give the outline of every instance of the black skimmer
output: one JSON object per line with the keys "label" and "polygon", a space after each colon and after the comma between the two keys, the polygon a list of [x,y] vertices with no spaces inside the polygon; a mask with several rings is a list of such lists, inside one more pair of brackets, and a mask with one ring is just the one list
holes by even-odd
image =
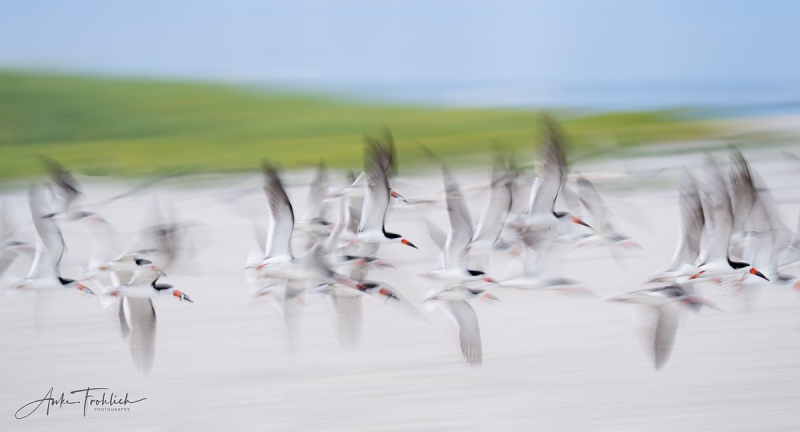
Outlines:
{"label": "black skimmer", "polygon": [[74,288],[88,294],[93,294],[92,290],[76,280],[63,278],[60,271],[60,266],[65,249],[63,236],[56,220],[48,216],[51,212],[51,201],[48,197],[49,193],[47,189],[31,185],[29,189],[29,200],[32,219],[39,239],[36,244],[34,259],[29,273],[25,279],[16,281],[12,286],[13,288],[35,290],[51,290],[65,288]]}
{"label": "black skimmer", "polygon": [[678,204],[680,213],[681,227],[676,248],[671,261],[666,270],[651,278],[651,282],[673,283],[678,276],[691,273],[700,251],[700,244],[705,218],[696,180],[687,168],[683,168],[679,190]]}
{"label": "black skimmer", "polygon": [[681,285],[670,285],[634,291],[612,297],[606,300],[615,302],[628,303],[642,306],[642,311],[647,313],[646,320],[639,329],[645,350],[651,357],[657,370],[662,369],[669,358],[673,347],[679,321],[679,306],[684,306],[696,312],[703,306],[707,306],[719,310],[715,305],[706,299],[694,294],[687,288]]}
{"label": "black skimmer", "polygon": [[276,169],[264,162],[263,171],[265,184],[264,188],[269,206],[270,219],[264,258],[257,263],[253,262],[247,263],[246,267],[256,267],[261,277],[279,279],[307,279],[319,276],[314,267],[302,265],[310,260],[296,259],[291,250],[291,240],[294,227],[294,212]]}
{"label": "black skimmer", "polygon": [[250,262],[246,264],[246,268],[255,267],[259,272],[260,277],[278,279],[313,281],[319,284],[337,283],[363,291],[364,287],[360,286],[359,282],[331,270],[325,261],[324,252],[325,245],[319,241],[301,257],[293,257],[290,244],[294,221],[294,216],[291,204],[275,169],[264,164],[265,187],[270,209],[270,225],[266,248],[265,257],[258,262]]}
{"label": "black skimmer", "polygon": [[358,347],[361,337],[361,331],[363,319],[363,307],[361,299],[365,294],[385,299],[386,304],[399,307],[401,311],[417,318],[421,316],[412,304],[395,289],[384,283],[372,281],[362,281],[355,288],[341,284],[322,284],[314,288],[307,293],[307,297],[326,295],[329,299],[334,311],[335,321],[335,332],[340,345],[345,350],[352,351]]}
{"label": "black skimmer", "polygon": [[[763,270],[770,282],[764,281],[758,278],[748,278],[746,274],[729,277],[721,282],[724,288],[734,288],[737,293],[747,286],[746,300],[751,299],[754,292],[753,288],[770,283],[779,285],[792,285],[796,289],[800,289],[800,283],[798,277],[782,273],[781,259],[788,249],[791,242],[792,232],[781,220],[779,210],[767,187],[755,173],[750,172],[748,176],[754,198],[751,209],[742,227],[743,237],[741,251],[741,257],[755,267]],[[745,169],[750,171],[742,158]],[[748,307],[753,304],[749,301]]]}
{"label": "black skimmer", "polygon": [[467,269],[467,253],[474,234],[470,213],[464,196],[461,192],[458,184],[443,164],[442,173],[445,186],[447,207],[450,229],[443,245],[442,264],[440,269],[421,274],[422,276],[443,281],[452,282],[484,281],[491,283],[496,283],[492,278],[486,275],[483,271]]}
{"label": "black skimmer", "polygon": [[151,280],[166,275],[161,269],[150,260],[141,257],[136,254],[127,254],[109,262],[104,266],[98,268],[98,270],[111,273],[111,282],[113,286],[123,286],[138,282],[142,280]]}
{"label": "black skimmer", "polygon": [[569,232],[572,224],[576,224],[589,227],[588,223],[569,213],[555,210],[554,205],[566,178],[566,159],[562,143],[564,140],[563,133],[555,122],[548,117],[544,117],[543,124],[544,142],[537,176],[531,191],[531,195],[527,211],[513,224],[525,231],[541,231],[556,230],[560,236]]}
{"label": "black skimmer", "polygon": [[565,278],[563,274],[563,266],[567,251],[571,248],[569,244],[557,241],[553,237],[531,232],[524,235],[522,239],[526,247],[523,264],[523,276],[500,281],[499,286],[528,290],[537,290],[554,291],[566,293],[594,294],[578,281]]}
{"label": "black skimmer", "polygon": [[151,298],[165,296],[171,296],[175,297],[180,301],[184,301],[193,302],[187,295],[170,284],[158,283],[158,280],[161,275],[161,272],[156,272],[156,277],[150,281],[144,280],[133,281],[132,284],[117,286],[103,292],[103,296],[120,297]]}
{"label": "black skimmer", "polygon": [[268,201],[270,217],[265,250],[265,260],[270,263],[290,262],[294,258],[291,251],[291,239],[294,226],[294,211],[275,167],[264,163],[263,167],[264,181],[264,189]]}
{"label": "black skimmer", "polygon": [[747,273],[768,280],[760,271],[753,267],[749,263],[733,261],[729,256],[729,247],[734,221],[734,216],[731,205],[731,200],[725,182],[715,161],[710,158],[706,164],[706,180],[700,190],[701,203],[705,220],[700,243],[700,252],[697,260],[700,264],[688,275],[691,280],[701,280],[722,277],[735,274],[741,275]]}
{"label": "black skimmer", "polygon": [[365,169],[367,185],[357,233],[358,242],[374,244],[398,242],[417,249],[417,247],[401,235],[385,231],[385,217],[391,195],[388,182],[388,171],[393,164],[394,157],[393,155],[395,146],[377,141],[368,141],[365,158]]}
{"label": "black skimmer", "polygon": [[[127,341],[134,365],[145,376],[149,375],[152,369],[155,352],[157,318],[152,299],[161,296],[172,296],[181,301],[193,302],[187,295],[171,285],[158,283],[159,273],[150,283],[146,280],[136,281],[128,285],[117,286],[105,291],[101,295],[101,301],[105,307],[119,300],[118,317],[122,338]],[[148,264],[142,263],[143,268]]]}
{"label": "black skimmer", "polygon": [[577,242],[576,247],[587,246],[607,246],[611,247],[618,246],[628,248],[640,246],[629,237],[622,234],[616,229],[612,221],[612,213],[602,198],[593,185],[586,177],[579,175],[576,183],[578,190],[578,196],[581,202],[591,216],[592,226],[596,232],[585,236]]}

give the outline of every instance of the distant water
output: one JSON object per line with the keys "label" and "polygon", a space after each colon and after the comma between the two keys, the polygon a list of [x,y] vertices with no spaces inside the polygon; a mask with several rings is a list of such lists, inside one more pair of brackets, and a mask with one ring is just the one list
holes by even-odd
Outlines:
{"label": "distant water", "polygon": [[267,87],[314,92],[366,102],[384,102],[445,107],[499,107],[522,108],[537,107],[582,109],[592,111],[613,111],[655,109],[682,107],[702,108],[707,115],[762,115],[800,112],[800,80],[760,81],[728,81],[720,80],[698,81],[571,82],[547,81],[445,81],[430,81],[382,82],[376,81],[359,82],[349,81],[284,81],[267,83]]}

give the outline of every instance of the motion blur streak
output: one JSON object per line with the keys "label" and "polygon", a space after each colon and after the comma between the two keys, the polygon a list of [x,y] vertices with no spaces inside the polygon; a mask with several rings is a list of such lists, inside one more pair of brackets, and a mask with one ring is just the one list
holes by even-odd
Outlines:
{"label": "motion blur streak", "polygon": [[[2,304],[7,363],[22,371],[42,371],[4,378],[15,391],[3,396],[3,407],[16,405],[15,395],[78,379],[104,379],[195,415],[192,424],[293,427],[356,426],[355,419],[334,414],[354,400],[372,407],[362,423],[380,429],[388,417],[396,423],[434,422],[439,409],[407,411],[418,403],[490,414],[517,408],[518,399],[535,402],[538,422],[561,424],[558,406],[583,406],[571,426],[620,425],[617,420],[601,416],[600,400],[613,401],[612,412],[639,400],[638,411],[617,414],[647,430],[650,394],[679,405],[717,398],[711,387],[736,383],[781,407],[792,391],[780,369],[791,368],[794,297],[800,253],[796,235],[786,221],[798,216],[797,193],[791,186],[799,163],[792,143],[768,149],[744,146],[709,147],[707,152],[670,155],[623,156],[571,162],[569,138],[553,118],[543,116],[536,165],[498,153],[490,171],[455,169],[447,159],[429,152],[423,171],[403,175],[402,157],[389,130],[366,140],[364,174],[351,176],[321,164],[311,170],[285,171],[267,163],[261,175],[165,176],[146,182],[102,182],[71,171],[53,158],[40,159],[47,176],[30,189],[7,189],[2,205],[3,265],[8,296]],[[140,424],[178,425],[155,403],[130,414]],[[738,414],[712,405],[702,413],[726,425]],[[744,372],[755,361],[764,387],[748,387]],[[54,283],[38,283],[48,266],[61,266]],[[486,427],[483,417],[473,425],[452,416],[446,425]],[[633,324],[621,308],[602,300],[632,304]],[[244,410],[228,423],[212,415]],[[324,407],[324,413],[306,417],[309,403]],[[252,395],[253,401],[225,397],[231,391]],[[21,218],[30,193],[31,217]],[[472,228],[472,214],[481,214],[478,231]],[[791,416],[777,417],[774,424],[791,423]],[[62,249],[58,262],[47,257]],[[91,372],[80,365],[92,358]]]}

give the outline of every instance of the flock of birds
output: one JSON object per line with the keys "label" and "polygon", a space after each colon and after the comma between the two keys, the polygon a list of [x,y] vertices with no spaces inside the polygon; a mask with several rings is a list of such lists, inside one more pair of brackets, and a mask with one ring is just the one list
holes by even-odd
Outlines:
{"label": "flock of birds", "polygon": [[[476,226],[458,182],[444,163],[429,151],[429,157],[441,167],[449,226],[446,230],[425,219],[429,236],[441,251],[438,266],[418,275],[432,288],[418,306],[399,290],[368,275],[378,269],[397,266],[379,255],[381,244],[394,243],[417,249],[407,237],[386,230],[387,211],[392,205],[413,206],[431,205],[441,201],[406,199],[394,179],[396,160],[394,140],[388,131],[379,139],[366,139],[364,170],[343,188],[330,187],[324,165],[319,165],[309,189],[307,212],[298,220],[276,166],[263,162],[263,187],[269,207],[268,233],[256,232],[261,248],[254,248],[247,257],[243,278],[253,286],[249,298],[272,298],[281,309],[291,337],[296,331],[299,312],[312,299],[327,297],[336,313],[336,335],[343,349],[356,349],[361,335],[363,297],[374,297],[415,317],[424,317],[422,310],[441,309],[455,321],[463,358],[471,365],[481,365],[483,353],[478,318],[470,302],[500,300],[486,288],[554,291],[594,296],[583,283],[563,276],[562,266],[568,252],[578,246],[600,246],[620,250],[641,248],[615,227],[613,216],[590,180],[579,174],[568,176],[562,131],[552,119],[543,118],[543,134],[530,197],[522,210],[513,212],[519,174],[511,157],[498,155],[493,166],[485,207]],[[185,256],[186,231],[193,225],[167,216],[164,206],[154,201],[150,219],[122,249],[105,218],[75,202],[82,194],[73,175],[56,161],[43,157],[50,181],[29,187],[30,212],[37,238],[34,245],[13,239],[17,230],[3,207],[0,236],[0,277],[20,254],[34,254],[31,269],[25,279],[6,277],[8,292],[74,289],[98,299],[104,307],[117,306],[121,335],[128,341],[134,364],[145,375],[152,369],[155,347],[156,319],[152,298],[169,295],[181,301],[193,302],[186,294],[171,285],[158,282]],[[616,295],[604,300],[634,304],[651,317],[641,328],[645,349],[659,370],[670,357],[682,309],[698,312],[703,306],[719,309],[694,288],[699,284],[715,284],[728,291],[740,292],[760,283],[786,284],[800,290],[800,279],[781,272],[800,263],[800,236],[782,223],[768,190],[737,149],[730,147],[730,163],[724,165],[709,156],[701,171],[694,173],[685,168],[679,190],[681,230],[673,260],[639,290]],[[63,278],[60,265],[66,249],[59,223],[78,220],[92,227],[96,244],[86,269],[75,279]],[[487,274],[489,261],[500,257],[505,261],[522,260],[522,275],[502,280]]]}
{"label": "flock of birds", "polygon": [[[99,212],[85,210],[123,197],[134,191],[130,191],[101,203],[77,203],[83,194],[74,176],[58,162],[48,157],[40,156],[48,175],[48,181],[38,184],[31,184],[28,190],[30,213],[36,236],[35,245],[14,239],[21,226],[5,204],[0,212],[0,278],[20,255],[33,254],[31,269],[25,278],[10,276],[5,277],[6,293],[13,294],[28,291],[36,292],[36,322],[38,327],[53,292],[66,289],[74,289],[98,299],[103,307],[117,306],[121,335],[129,344],[134,364],[143,374],[149,374],[153,364],[155,350],[156,314],[152,301],[153,297],[172,296],[182,301],[192,302],[188,295],[168,284],[157,282],[165,275],[164,270],[173,267],[182,259],[187,249],[181,245],[187,240],[183,234],[192,224],[177,221],[156,199],[148,210],[149,218],[126,247],[120,247],[123,241]],[[61,268],[67,247],[60,226],[60,222],[78,222],[86,224],[90,229],[94,246],[84,271],[75,279],[63,278]],[[89,285],[100,287],[100,291],[91,289]]]}

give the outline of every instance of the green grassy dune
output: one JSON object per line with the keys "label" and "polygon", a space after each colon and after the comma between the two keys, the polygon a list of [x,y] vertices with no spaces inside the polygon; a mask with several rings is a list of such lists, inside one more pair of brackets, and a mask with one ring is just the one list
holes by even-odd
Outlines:
{"label": "green grassy dune", "polygon": [[[203,83],[53,75],[5,71],[0,73],[0,179],[38,175],[41,171],[36,154],[50,155],[72,169],[89,174],[142,175],[169,172],[233,171],[257,169],[261,158],[267,158],[287,167],[307,166],[323,159],[331,166],[351,167],[360,163],[364,135],[378,135],[382,126],[389,126],[394,134],[402,167],[422,158],[419,143],[442,155],[480,155],[496,148],[514,151],[531,149],[537,138],[537,112],[533,110],[447,109],[355,103],[319,97]],[[564,126],[575,150],[593,151],[613,139],[623,146],[655,141],[690,139],[708,136],[713,132],[703,123],[683,119],[680,111],[651,111],[582,116],[562,115]]]}

